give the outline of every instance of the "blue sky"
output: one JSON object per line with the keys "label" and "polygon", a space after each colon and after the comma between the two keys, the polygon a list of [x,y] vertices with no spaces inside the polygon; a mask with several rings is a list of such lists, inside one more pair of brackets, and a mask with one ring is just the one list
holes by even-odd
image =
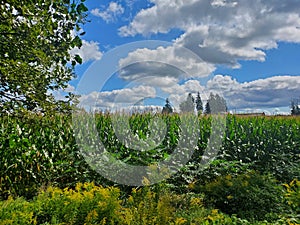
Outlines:
{"label": "blue sky", "polygon": [[[257,0],[250,1],[240,0],[125,0],[97,1],[87,0],[86,4],[89,9],[89,23],[85,24],[83,28],[86,33],[83,37],[84,42],[82,48],[72,50],[72,54],[80,54],[84,60],[83,64],[75,68],[78,78],[70,82],[70,89],[77,89],[82,96],[81,100],[85,104],[105,108],[109,108],[133,105],[143,99],[160,99],[160,101],[147,101],[153,103],[164,105],[163,99],[168,97],[173,105],[177,109],[180,102],[184,100],[189,92],[195,95],[199,91],[204,102],[211,91],[223,95],[227,102],[229,109],[233,111],[248,111],[252,112],[263,111],[267,113],[288,113],[291,98],[300,98],[300,0],[288,0],[284,1],[274,0],[263,1]],[[107,68],[113,68],[116,73],[104,75]],[[133,43],[139,41],[145,41],[138,44],[134,44],[124,48],[124,44]],[[88,88],[88,84],[96,86],[93,90]],[[148,40],[157,40],[151,44]],[[119,51],[123,51],[120,58]]]}

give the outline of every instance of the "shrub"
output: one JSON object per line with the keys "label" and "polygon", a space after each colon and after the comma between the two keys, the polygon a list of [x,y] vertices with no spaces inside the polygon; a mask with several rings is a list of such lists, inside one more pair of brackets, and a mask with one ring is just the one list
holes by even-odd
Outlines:
{"label": "shrub", "polygon": [[100,186],[96,186],[92,183],[78,183],[75,189],[61,189],[53,187],[49,187],[48,189],[37,196],[34,201],[34,206],[35,214],[38,224],[42,224],[47,222],[64,223],[78,225],[95,223],[104,224],[104,222],[110,223],[117,222],[122,222],[122,217],[120,216],[121,202],[119,199],[119,189],[111,187],[112,188],[104,188]]}
{"label": "shrub", "polygon": [[16,224],[25,225],[37,224],[36,217],[35,219],[32,205],[24,199],[22,198],[12,199],[11,196],[8,200],[1,202],[0,203],[0,225],[12,225]]}
{"label": "shrub", "polygon": [[22,198],[10,199],[0,202],[0,225],[15,224],[27,225],[32,224],[64,224],[73,225],[112,224],[137,225],[160,224],[172,224],[175,209],[171,204],[171,196],[164,192],[159,193],[151,190],[149,186],[138,189],[133,189],[131,196],[124,200],[120,199],[120,189],[113,187],[105,188],[97,186],[92,183],[78,183],[74,189],[62,189],[55,187],[49,187],[43,191],[31,201],[27,201]]}
{"label": "shrub", "polygon": [[196,185],[195,189],[204,193],[205,195],[205,202],[219,209],[223,212],[231,215],[235,214],[239,217],[254,221],[255,220],[261,220],[266,219],[269,213],[275,213],[279,211],[281,206],[280,204],[282,191],[280,187],[272,177],[265,175],[261,175],[255,171],[251,171],[234,177],[230,175],[222,176],[218,177],[215,181],[202,185]]}
{"label": "shrub", "polygon": [[157,224],[169,224],[173,219],[174,214],[175,210],[171,203],[172,199],[170,195],[165,192],[166,190],[162,193],[153,191],[151,191],[150,187],[146,186],[140,189],[133,189],[132,194],[127,200],[125,207],[125,214],[126,222],[131,225],[137,225],[142,224],[140,225]]}
{"label": "shrub", "polygon": [[[204,207],[205,198],[203,194],[188,193],[179,195],[170,191],[163,186],[142,187],[133,189],[131,195],[124,199],[120,199],[120,189],[113,187],[105,188],[97,186],[92,183],[78,183],[75,189],[60,189],[56,187],[50,187],[43,191],[31,201],[28,201],[23,198],[10,198],[5,201],[0,201],[0,225],[13,225],[17,224],[24,225],[38,224],[49,225],[78,225],[106,224],[143,225],[193,225],[197,224],[212,225],[219,224],[238,225],[264,225],[271,224],[267,221],[251,221],[240,218],[236,215],[228,215],[217,209]],[[292,215],[288,215],[281,212],[277,221],[272,221],[272,224],[282,224],[296,225],[299,220],[296,214]],[[286,195],[287,200],[298,191],[293,189],[292,195]],[[296,203],[298,198],[293,198],[293,204]],[[295,184],[288,184],[289,188]]]}
{"label": "shrub", "polygon": [[284,202],[288,205],[290,206],[291,212],[291,213],[300,215],[300,181],[295,179],[288,184],[284,184],[283,186],[285,187]]}

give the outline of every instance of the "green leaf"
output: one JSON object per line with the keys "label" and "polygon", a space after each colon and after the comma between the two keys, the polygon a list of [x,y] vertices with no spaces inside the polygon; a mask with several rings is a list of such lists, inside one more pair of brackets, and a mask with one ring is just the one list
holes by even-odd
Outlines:
{"label": "green leaf", "polygon": [[88,10],[88,8],[83,4],[85,3],[82,3],[78,5],[76,11],[77,9],[78,14],[79,13],[87,12]]}
{"label": "green leaf", "polygon": [[[68,0],[58,1],[53,1],[43,0],[37,1],[9,1],[10,9],[5,12],[0,12],[5,21],[1,21],[0,28],[0,32],[1,36],[0,41],[0,55],[5,57],[2,59],[0,67],[1,74],[0,95],[0,112],[9,111],[15,112],[37,110],[49,111],[53,109],[58,102],[48,94],[49,87],[56,85],[60,87],[69,81],[73,78],[74,70],[70,65],[68,57],[70,49],[82,46],[82,41],[78,36],[74,38],[69,34],[76,29],[80,32],[82,24],[85,22],[87,8],[84,5],[82,1],[72,1]],[[35,21],[34,26],[30,23],[15,23],[15,16],[12,9],[16,9],[26,20]],[[10,101],[2,101],[13,92],[14,94]],[[77,57],[71,64],[73,65],[82,61]],[[49,9],[50,5],[56,13],[49,13]],[[29,66],[34,62],[36,66]]]}
{"label": "green leaf", "polygon": [[79,55],[75,55],[75,58],[74,58],[77,63],[82,64],[82,62],[83,62],[81,57]]}

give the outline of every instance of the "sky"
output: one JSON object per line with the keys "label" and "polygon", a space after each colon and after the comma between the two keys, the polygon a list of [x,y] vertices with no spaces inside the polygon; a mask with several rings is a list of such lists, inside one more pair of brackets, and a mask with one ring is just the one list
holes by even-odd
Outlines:
{"label": "sky", "polygon": [[184,101],[190,92],[195,96],[199,92],[204,104],[210,93],[217,93],[225,98],[230,112],[264,112],[268,114],[285,114],[290,112],[290,105],[291,99],[300,97],[300,0],[178,0],[116,0],[104,1],[86,0],[85,4],[89,8],[88,16],[89,22],[84,25],[83,29],[86,33],[83,37],[83,47],[71,50],[71,54],[79,54],[83,59],[83,64],[75,67],[77,78],[71,81],[68,89],[81,95],[81,103],[86,106],[110,109],[139,105],[156,105],[163,106],[167,97],[173,106],[178,112],[180,102]]}

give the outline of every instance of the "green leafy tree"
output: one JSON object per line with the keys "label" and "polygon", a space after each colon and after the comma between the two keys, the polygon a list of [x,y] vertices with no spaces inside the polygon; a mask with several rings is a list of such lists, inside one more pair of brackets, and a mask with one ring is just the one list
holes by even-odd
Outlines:
{"label": "green leafy tree", "polygon": [[199,92],[197,93],[196,102],[196,108],[198,113],[202,113],[203,109],[203,105],[201,97]]}
{"label": "green leafy tree", "polygon": [[163,108],[162,113],[167,114],[174,112],[173,111],[173,109],[170,103],[168,97],[166,100],[166,103],[164,107]]}
{"label": "green leafy tree", "polygon": [[74,95],[69,94],[66,102],[57,102],[51,93],[51,90],[58,90],[66,87],[68,81],[74,77],[74,66],[78,63],[83,63],[79,55],[71,56],[69,51],[75,47],[81,47],[82,42],[79,36],[85,34],[81,30],[81,25],[85,23],[88,10],[84,4],[84,0],[39,0],[35,1],[15,0],[0,0],[0,77],[0,112],[24,110],[34,110],[45,111],[65,107],[74,99]]}
{"label": "green leafy tree", "polygon": [[179,105],[181,113],[182,112],[194,112],[195,107],[194,102],[195,102],[194,98],[190,92],[187,97],[186,101],[183,102]]}

